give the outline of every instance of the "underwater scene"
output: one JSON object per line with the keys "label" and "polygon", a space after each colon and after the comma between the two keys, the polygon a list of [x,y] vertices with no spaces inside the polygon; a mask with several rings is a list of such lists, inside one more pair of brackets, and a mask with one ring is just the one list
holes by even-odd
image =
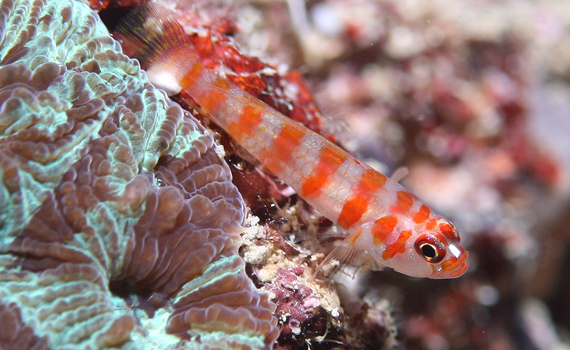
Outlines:
{"label": "underwater scene", "polygon": [[0,0],[0,349],[251,349],[570,350],[570,60],[570,2],[497,0],[435,1],[407,0]]}

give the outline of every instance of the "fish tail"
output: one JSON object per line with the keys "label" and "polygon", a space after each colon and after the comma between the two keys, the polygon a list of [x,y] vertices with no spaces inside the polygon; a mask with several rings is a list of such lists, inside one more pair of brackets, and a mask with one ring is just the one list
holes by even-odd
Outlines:
{"label": "fish tail", "polygon": [[158,83],[159,87],[163,88],[171,95],[177,93],[181,90],[179,84],[186,71],[192,66],[199,63],[198,54],[183,28],[168,9],[154,2],[146,2],[135,7],[118,25],[115,32],[115,36],[121,43],[126,54],[139,60],[143,69],[147,70],[147,74],[161,75],[150,80]]}

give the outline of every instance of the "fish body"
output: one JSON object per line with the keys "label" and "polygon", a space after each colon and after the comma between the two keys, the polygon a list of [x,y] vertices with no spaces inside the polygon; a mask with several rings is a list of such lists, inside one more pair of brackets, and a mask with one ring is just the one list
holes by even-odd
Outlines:
{"label": "fish body", "polygon": [[461,276],[468,268],[467,254],[461,246],[458,232],[448,220],[435,214],[432,210],[397,182],[366,165],[320,135],[283,115],[221,76],[204,67],[183,29],[167,11],[153,3],[145,3],[123,21],[117,32],[124,44],[135,52],[135,56],[146,64],[149,80],[172,95],[184,90],[200,107],[211,120],[224,130],[267,168],[291,187],[306,201],[326,217],[348,232],[347,238],[330,253],[320,266],[335,262],[341,265],[387,267],[411,276],[435,278],[451,278]]}

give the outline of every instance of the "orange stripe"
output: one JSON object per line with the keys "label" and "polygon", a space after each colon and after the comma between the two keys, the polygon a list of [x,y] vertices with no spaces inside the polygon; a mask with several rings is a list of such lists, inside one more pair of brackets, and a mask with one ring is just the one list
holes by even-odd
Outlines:
{"label": "orange stripe", "polygon": [[338,225],[346,229],[350,228],[355,223],[362,217],[368,208],[370,199],[376,191],[383,187],[387,178],[386,176],[372,169],[367,169],[362,175],[360,180],[351,192],[350,199],[346,201],[340,214],[337,221]]}
{"label": "orange stripe", "polygon": [[367,171],[363,173],[361,181],[358,184],[358,191],[363,192],[374,192],[382,188],[386,181],[387,177],[379,172],[372,169],[368,169]]}
{"label": "orange stripe", "polygon": [[449,275],[453,277],[458,276],[464,273],[467,268],[467,263],[463,268],[459,269],[458,268],[463,264],[464,264],[467,258],[467,255],[464,251],[458,258],[454,257],[450,257],[448,260],[443,262],[441,266],[444,271],[454,271]]}
{"label": "orange stripe", "polygon": [[237,119],[237,122],[229,123],[227,130],[230,135],[236,139],[239,140],[249,137],[254,134],[256,127],[262,122],[263,118],[263,113],[262,109],[255,105],[246,105],[241,113]]}
{"label": "orange stripe", "polygon": [[375,221],[374,226],[372,229],[372,233],[374,238],[374,244],[377,245],[383,243],[386,239],[393,231],[398,222],[397,218],[393,216],[385,216]]}
{"label": "orange stripe", "polygon": [[392,213],[407,213],[412,206],[414,201],[414,200],[411,194],[407,192],[403,191],[398,191],[397,194],[397,200],[396,205],[394,205],[391,209]]}
{"label": "orange stripe", "polygon": [[439,224],[439,229],[443,236],[444,236],[451,241],[458,241],[461,239],[460,238],[455,229],[449,224],[445,222]]}
{"label": "orange stripe", "polygon": [[294,165],[293,162],[294,157],[298,154],[298,147],[303,143],[303,138],[307,133],[297,125],[292,123],[288,123],[282,127],[281,132],[274,138],[274,148],[263,150],[263,154],[259,158],[266,167],[276,174],[280,173],[284,165]]}
{"label": "orange stripe", "polygon": [[317,164],[312,172],[303,182],[301,190],[301,197],[306,196],[310,196],[318,193],[327,182],[330,176],[334,174],[337,170],[346,160],[346,155],[333,145],[326,144],[322,147]]}
{"label": "orange stripe", "polygon": [[393,257],[397,254],[405,252],[406,243],[409,238],[412,234],[411,231],[403,231],[395,242],[388,246],[384,252],[383,251],[382,259],[387,260]]}
{"label": "orange stripe", "polygon": [[180,84],[183,88],[187,88],[189,87],[197,81],[200,77],[204,68],[199,62],[195,62],[190,70],[186,72],[180,82]]}
{"label": "orange stripe", "polygon": [[436,219],[432,218],[426,222],[425,227],[428,230],[432,230],[436,227],[437,221]]}
{"label": "orange stripe", "polygon": [[417,213],[413,216],[413,220],[416,224],[420,224],[424,222],[429,218],[430,214],[430,210],[426,205],[422,205]]}
{"label": "orange stripe", "polygon": [[230,82],[218,76],[212,84],[213,88],[206,93],[204,93],[197,98],[201,99],[197,101],[204,110],[209,114],[215,114],[224,104],[228,96],[226,91],[230,88]]}
{"label": "orange stripe", "polygon": [[360,219],[365,212],[368,207],[369,202],[368,199],[361,196],[356,196],[346,201],[340,214],[337,221],[338,225],[345,229],[349,228]]}
{"label": "orange stripe", "polygon": [[306,132],[295,124],[290,123],[284,126],[278,136],[275,138],[274,143],[275,147],[273,153],[285,154],[290,157],[296,152],[298,148],[302,143],[303,138],[306,134]]}

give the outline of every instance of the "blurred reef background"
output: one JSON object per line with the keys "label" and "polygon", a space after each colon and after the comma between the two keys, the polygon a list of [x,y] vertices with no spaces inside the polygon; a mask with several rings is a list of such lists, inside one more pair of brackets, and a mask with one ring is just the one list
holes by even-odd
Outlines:
{"label": "blurred reef background", "polygon": [[184,27],[206,67],[222,75],[291,118],[320,133],[388,175],[404,166],[410,171],[401,183],[458,226],[472,266],[463,277],[452,280],[413,279],[390,271],[361,272],[353,279],[315,281],[310,278],[318,262],[342,234],[323,218],[206,119],[188,95],[167,96],[149,83],[144,70],[111,36],[116,25],[138,1],[1,0],[0,15],[0,349],[12,349],[448,349],[555,350],[570,349],[570,47],[570,2],[555,0],[528,1],[314,0],[224,0],[164,1]]}

